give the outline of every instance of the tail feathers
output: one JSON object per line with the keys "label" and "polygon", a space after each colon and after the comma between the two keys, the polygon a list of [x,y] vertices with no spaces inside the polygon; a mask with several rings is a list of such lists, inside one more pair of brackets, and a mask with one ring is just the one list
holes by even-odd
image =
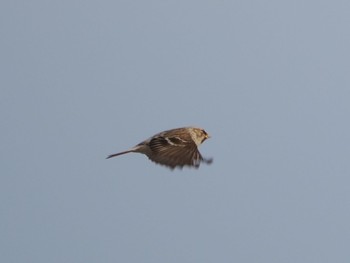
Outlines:
{"label": "tail feathers", "polygon": [[129,150],[125,151],[109,155],[106,159],[107,159],[121,155],[126,154],[131,152],[135,152],[132,150]]}

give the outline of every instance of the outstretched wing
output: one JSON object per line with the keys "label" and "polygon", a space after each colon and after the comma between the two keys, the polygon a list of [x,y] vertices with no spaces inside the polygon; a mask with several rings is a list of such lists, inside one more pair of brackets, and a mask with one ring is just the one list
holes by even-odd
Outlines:
{"label": "outstretched wing", "polygon": [[167,166],[174,170],[175,167],[179,167],[181,168],[186,165],[198,168],[200,164],[200,162],[204,160],[199,151],[196,145],[190,137],[185,139],[177,137],[178,136],[170,137],[159,136],[150,140],[149,145],[152,153],[148,154],[149,159],[156,163]]}

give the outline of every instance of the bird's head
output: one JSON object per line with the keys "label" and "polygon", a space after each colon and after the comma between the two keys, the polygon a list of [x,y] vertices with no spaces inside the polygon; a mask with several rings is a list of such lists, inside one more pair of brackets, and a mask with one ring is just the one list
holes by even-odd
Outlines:
{"label": "bird's head", "polygon": [[197,146],[203,143],[206,139],[210,138],[209,134],[203,129],[201,128],[192,128],[192,130],[191,134],[193,139]]}

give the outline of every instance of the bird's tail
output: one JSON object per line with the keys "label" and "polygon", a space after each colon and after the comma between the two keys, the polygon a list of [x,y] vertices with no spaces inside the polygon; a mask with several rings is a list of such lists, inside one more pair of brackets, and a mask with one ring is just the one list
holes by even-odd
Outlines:
{"label": "bird's tail", "polygon": [[131,152],[135,152],[132,150],[129,150],[125,151],[109,155],[106,159],[107,159],[121,155],[126,154]]}

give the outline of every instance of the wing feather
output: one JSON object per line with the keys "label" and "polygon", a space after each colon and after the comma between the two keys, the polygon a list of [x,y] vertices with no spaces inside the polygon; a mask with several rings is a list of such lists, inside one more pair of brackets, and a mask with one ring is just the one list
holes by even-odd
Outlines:
{"label": "wing feather", "polygon": [[175,167],[179,167],[181,168],[186,165],[191,166],[198,168],[200,163],[203,159],[197,148],[196,144],[191,140],[179,139],[180,138],[159,136],[152,139],[149,143],[151,150],[151,154],[147,155],[149,159],[156,163],[167,166],[174,170]]}

